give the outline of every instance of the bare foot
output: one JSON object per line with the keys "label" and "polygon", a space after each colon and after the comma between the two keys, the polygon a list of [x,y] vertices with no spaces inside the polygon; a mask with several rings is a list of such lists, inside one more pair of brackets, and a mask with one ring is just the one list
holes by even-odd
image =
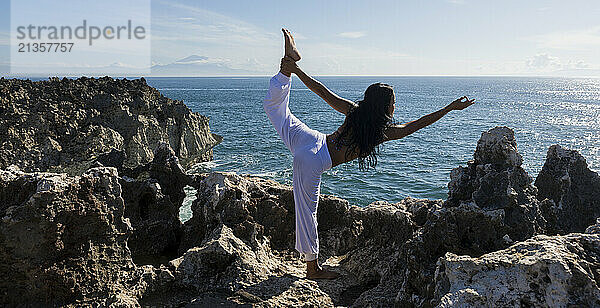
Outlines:
{"label": "bare foot", "polygon": [[313,280],[318,279],[335,279],[339,277],[339,274],[335,272],[326,270],[320,268],[315,271],[307,271],[307,273],[306,278],[309,279]]}
{"label": "bare foot", "polygon": [[300,54],[296,47],[294,39],[290,32],[286,29],[282,28],[282,31],[284,35],[285,41],[285,56],[287,56],[291,58],[295,61],[299,61],[301,58]]}

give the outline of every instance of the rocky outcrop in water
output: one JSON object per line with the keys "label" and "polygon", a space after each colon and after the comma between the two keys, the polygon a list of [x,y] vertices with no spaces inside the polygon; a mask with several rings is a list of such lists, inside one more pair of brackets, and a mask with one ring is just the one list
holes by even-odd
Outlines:
{"label": "rocky outcrop in water", "polygon": [[0,170],[14,164],[24,171],[53,171],[79,175],[97,162],[105,166],[117,167],[120,172],[124,168],[135,168],[153,161],[154,152],[159,143],[166,142],[181,160],[184,168],[198,161],[209,161],[212,157],[212,149],[222,138],[211,133],[208,124],[209,118],[190,111],[181,101],[175,101],[163,96],[155,89],[148,86],[143,78],[135,80],[115,79],[107,77],[96,79],[83,77],[75,80],[52,78],[46,81],[32,82],[28,80],[0,79]]}
{"label": "rocky outcrop in water", "polygon": [[[547,188],[532,186],[532,180],[523,169],[512,131],[506,128],[496,128],[482,134],[473,161],[452,171],[448,201],[407,198],[396,204],[379,201],[361,209],[338,197],[321,195],[318,211],[321,258],[329,268],[342,274],[338,280],[317,282],[304,279],[304,266],[294,249],[294,205],[291,187],[265,179],[222,172],[191,176],[182,171],[174,154],[167,145],[159,147],[152,162],[117,175],[114,168],[95,168],[78,177],[46,173],[23,173],[13,169],[2,171],[0,190],[2,217],[0,252],[8,262],[0,267],[1,273],[15,281],[20,293],[12,291],[7,283],[2,286],[0,303],[34,304],[39,303],[64,304],[91,303],[126,306],[239,305],[266,307],[309,306],[405,306],[409,307],[548,306],[597,306],[600,292],[600,223],[591,218],[586,234],[540,235],[558,226],[547,213],[572,221],[563,223],[570,227],[581,217],[569,213],[572,205],[589,207],[588,215],[595,213],[599,204],[592,193],[575,203],[566,195],[585,190],[589,181],[574,181],[558,195],[564,206],[540,195]],[[184,184],[198,188],[197,198],[192,205],[193,217],[181,226],[173,221],[175,210],[179,205]],[[545,169],[575,171],[547,159]],[[52,191],[47,199],[39,197],[38,187],[52,187],[40,192]],[[48,279],[38,275],[37,268],[58,278]],[[565,177],[560,171],[548,179]],[[44,237],[40,249],[36,246],[42,233]],[[46,185],[48,177],[58,184]],[[150,262],[141,257],[152,254]]]}
{"label": "rocky outcrop in water", "polygon": [[467,167],[460,167],[453,169],[450,175],[451,179],[448,185],[449,193],[445,206],[456,206],[460,204],[471,203],[481,209],[489,211],[499,210],[502,214],[506,228],[505,232],[513,240],[522,240],[528,238],[537,233],[542,233],[546,223],[540,212],[540,205],[537,199],[537,189],[532,183],[532,179],[521,166],[522,158],[517,150],[517,146],[513,131],[506,127],[499,127],[483,133],[477,145],[473,160],[468,162]]}

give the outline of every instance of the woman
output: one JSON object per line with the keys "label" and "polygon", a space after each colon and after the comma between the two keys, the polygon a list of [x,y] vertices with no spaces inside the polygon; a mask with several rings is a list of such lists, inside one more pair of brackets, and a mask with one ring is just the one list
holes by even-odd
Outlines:
{"label": "woman", "polygon": [[[379,146],[383,142],[400,139],[435,122],[452,110],[461,110],[473,104],[475,100],[470,100],[466,97],[461,97],[442,109],[422,117],[417,120],[401,125],[392,124],[395,105],[395,96],[392,86],[379,83],[370,85],[365,92],[364,99],[356,103],[340,97],[326,88],[323,84],[304,73],[296,63],[302,58],[295,45],[293,37],[289,31],[282,29],[285,40],[285,55],[281,63],[280,72],[270,79],[270,87],[263,104],[264,110],[286,146],[293,153],[293,191],[295,206],[296,232],[296,249],[303,255],[307,265],[307,279],[332,279],[337,277],[337,273],[324,270],[318,265],[318,254],[319,248],[317,228],[317,208],[320,191],[321,173],[338,165],[358,158],[360,170],[376,166]],[[346,119],[336,132],[326,135],[310,128],[294,116],[289,110],[289,98],[292,73],[297,75],[302,82],[313,92],[319,96],[334,109],[346,115]]]}

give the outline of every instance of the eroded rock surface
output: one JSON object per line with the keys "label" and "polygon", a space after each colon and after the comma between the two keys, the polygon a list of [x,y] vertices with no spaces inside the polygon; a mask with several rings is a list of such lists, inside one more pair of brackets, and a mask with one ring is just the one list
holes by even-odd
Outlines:
{"label": "eroded rock surface", "polygon": [[124,205],[116,170],[112,168],[93,168],[81,176],[69,177],[64,174],[40,173],[24,173],[14,169],[6,171],[0,170],[1,203],[0,246],[0,277],[0,305],[45,305],[86,304],[108,305],[120,302],[130,302],[137,305],[136,297],[129,288],[133,285],[132,279],[136,271],[127,246],[127,239],[131,232],[129,221],[123,218]]}
{"label": "eroded rock surface", "polygon": [[538,189],[538,199],[542,200],[548,198],[554,202],[545,209],[544,215],[548,217],[549,227],[549,232],[555,234],[564,234],[572,232],[583,232],[586,228],[594,223],[596,218],[600,216],[600,176],[588,168],[585,158],[576,151],[565,149],[558,145],[554,145],[549,148],[544,166],[536,179],[535,184]]}
{"label": "eroded rock surface", "polygon": [[212,157],[212,149],[222,138],[210,132],[207,117],[192,112],[181,102],[164,97],[155,89],[148,86],[143,78],[135,80],[115,79],[107,77],[97,79],[82,77],[76,80],[52,78],[46,81],[33,82],[28,80],[10,79],[0,79],[0,170],[14,164],[24,171],[47,171],[64,172],[74,175],[81,174],[98,160],[105,166],[134,168],[152,162],[154,151],[160,142],[167,142],[186,167],[197,161],[209,161]]}
{"label": "eroded rock surface", "polygon": [[[200,184],[196,201],[192,205],[193,217],[184,224],[184,238],[179,249],[183,256],[171,262],[177,281],[177,290],[193,290],[197,293],[220,290],[211,296],[193,299],[202,303],[241,303],[283,307],[292,304],[301,304],[303,298],[314,305],[327,306],[343,301],[343,292],[352,288],[362,288],[360,281],[337,265],[338,270],[347,274],[343,279],[316,284],[304,279],[304,265],[294,251],[295,231],[293,197],[291,187],[269,180],[254,177],[240,176],[234,173],[215,172],[208,175]],[[352,223],[350,211],[364,211],[360,208],[349,206],[347,201],[329,196],[324,196],[319,206],[321,242],[323,260],[330,256],[338,256],[354,247],[361,228],[359,222]],[[339,260],[334,257],[330,262],[337,264]],[[319,288],[307,289],[311,285]],[[351,296],[357,297],[360,293]]]}
{"label": "eroded rock surface", "polygon": [[546,223],[540,212],[540,205],[537,199],[537,189],[532,184],[532,179],[521,166],[523,160],[517,150],[517,146],[513,131],[506,127],[498,127],[482,133],[474,155],[474,159],[468,162],[467,167],[459,167],[452,170],[450,175],[451,179],[448,185],[449,191],[445,206],[457,206],[464,203],[473,203],[482,210],[499,210],[503,213],[504,221],[507,227],[506,232],[512,240],[522,240],[528,238],[537,233],[543,233]]}
{"label": "eroded rock surface", "polygon": [[436,276],[436,294],[440,301],[438,307],[488,307],[492,306],[511,307],[600,307],[600,289],[598,285],[600,278],[600,234],[572,234],[563,236],[550,236],[540,235],[514,245],[504,250],[494,252],[475,258],[448,253],[439,261]]}

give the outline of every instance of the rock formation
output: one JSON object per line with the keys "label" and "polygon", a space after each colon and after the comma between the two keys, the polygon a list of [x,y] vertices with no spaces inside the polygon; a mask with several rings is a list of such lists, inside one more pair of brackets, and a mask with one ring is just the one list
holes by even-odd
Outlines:
{"label": "rock formation", "polygon": [[506,234],[513,240],[522,240],[528,238],[537,233],[541,233],[545,227],[545,221],[540,214],[540,206],[536,199],[537,189],[532,184],[532,179],[521,166],[523,160],[517,150],[517,146],[513,131],[506,127],[498,127],[483,133],[477,145],[473,160],[468,162],[467,167],[460,167],[453,169],[450,176],[451,180],[448,185],[449,191],[448,199],[444,202],[446,206],[455,206],[466,203],[472,203],[483,210],[498,210],[502,212],[507,229]]}
{"label": "rock formation", "polygon": [[[448,202],[407,198],[399,203],[376,202],[364,208],[350,206],[347,201],[324,195],[319,204],[319,227],[322,259],[335,260],[336,269],[344,273],[347,280],[337,286],[342,292],[324,291],[333,304],[353,304],[359,306],[436,306],[443,296],[435,296],[440,289],[436,280],[437,261],[448,253],[476,257],[507,248],[517,242],[545,232],[546,221],[540,210],[553,202],[547,200],[537,201],[537,189],[532,184],[532,180],[521,167],[522,159],[517,151],[513,132],[507,128],[496,128],[482,134],[472,162],[453,171]],[[201,183],[197,199],[192,206],[193,218],[184,225],[184,240],[180,249],[181,253],[191,247],[203,245],[212,232],[224,226],[231,229],[231,234],[254,251],[269,251],[293,250],[293,207],[291,189],[256,178],[242,177],[227,173],[212,173]],[[217,284],[232,294],[242,291],[253,294],[252,285],[245,288],[242,282],[251,280],[237,277],[237,286]],[[590,297],[580,299],[580,303],[593,304]],[[323,282],[320,291],[326,290],[328,282]],[[505,253],[518,253],[508,249]],[[225,273],[232,268],[224,268]]]}
{"label": "rock formation", "polygon": [[129,292],[136,269],[127,246],[127,239],[131,232],[131,225],[123,216],[124,205],[115,168],[95,168],[89,170],[81,176],[69,177],[65,174],[41,173],[24,173],[14,169],[0,171],[0,198],[2,222],[0,226],[0,276],[0,304],[13,306],[30,305],[34,306],[96,303],[101,306],[119,302],[136,302],[136,295]]}
{"label": "rock formation", "polygon": [[143,78],[135,80],[122,80],[106,77],[97,79],[82,77],[76,80],[52,78],[46,81],[32,82],[28,80],[8,79],[1,78],[0,84],[0,170],[14,164],[24,171],[53,171],[79,175],[98,161],[104,166],[132,168],[149,163],[153,160],[153,153],[160,142],[167,142],[186,167],[197,161],[206,161],[212,159],[212,149],[222,138],[211,133],[208,124],[208,118],[190,111],[181,101],[175,101],[163,96],[155,89],[148,86]]}
{"label": "rock formation", "polygon": [[600,276],[600,236],[576,233],[563,236],[550,236],[540,235],[514,245],[504,250],[497,251],[475,258],[448,253],[439,260],[436,275],[436,293],[439,300],[439,307],[489,307],[493,306],[510,307],[600,307],[600,290],[598,283]]}
{"label": "rock formation", "polygon": [[595,223],[595,218],[600,217],[600,176],[589,169],[585,160],[577,151],[564,149],[558,145],[553,145],[548,149],[546,160],[543,167],[535,181],[538,191],[537,199],[542,200],[548,198],[554,202],[545,208],[544,216],[548,218],[549,224],[548,229],[551,234],[564,234],[572,232],[584,232],[585,228]]}

